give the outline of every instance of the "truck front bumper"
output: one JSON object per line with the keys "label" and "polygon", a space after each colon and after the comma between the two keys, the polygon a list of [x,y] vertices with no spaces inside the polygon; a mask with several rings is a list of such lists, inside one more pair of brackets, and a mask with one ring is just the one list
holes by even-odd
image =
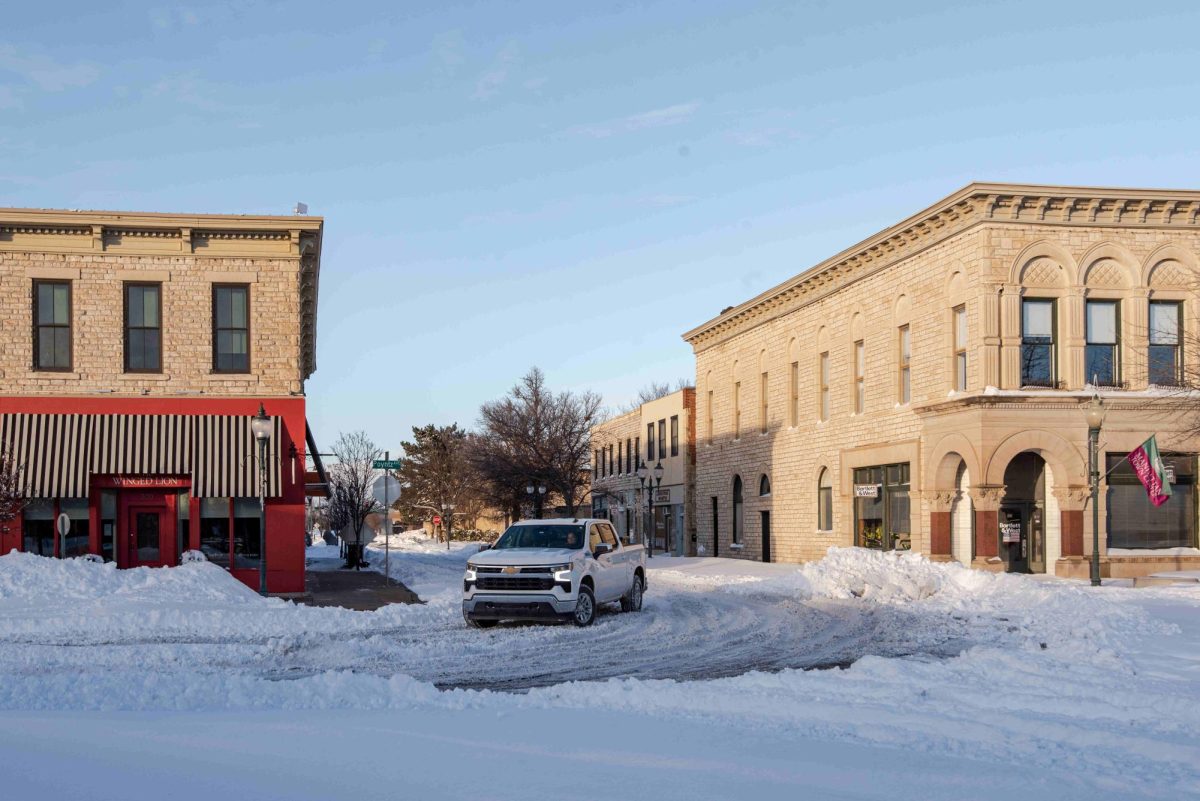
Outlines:
{"label": "truck front bumper", "polygon": [[563,599],[547,594],[514,594],[476,593],[473,597],[463,600],[463,613],[465,617],[480,620],[541,620],[562,618],[573,614],[577,603],[576,599]]}

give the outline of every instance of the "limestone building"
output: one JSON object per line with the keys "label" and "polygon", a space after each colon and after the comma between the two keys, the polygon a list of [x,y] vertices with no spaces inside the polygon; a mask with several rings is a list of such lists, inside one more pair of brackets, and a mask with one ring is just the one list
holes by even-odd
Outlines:
{"label": "limestone building", "polygon": [[[15,548],[48,556],[96,555],[121,567],[176,565],[187,550],[198,551],[254,588],[259,586],[264,557],[267,589],[275,594],[304,591],[306,451],[317,458],[306,424],[304,384],[315,368],[317,291],[323,223],[322,218],[0,209],[0,315],[7,337],[0,354],[0,449],[21,473],[30,503],[14,520],[0,522],[0,554]],[[270,421],[261,447],[251,420],[261,412]],[[260,493],[265,486],[265,530],[260,529]],[[65,537],[58,528],[62,517],[70,523]]]}
{"label": "limestone building", "polygon": [[[976,183],[684,334],[696,354],[697,423],[696,516],[699,543],[721,556],[793,561],[819,558],[831,544],[911,550],[988,569],[1086,576],[1092,538],[1089,493],[1087,407],[1098,394],[1106,412],[1099,439],[1100,473],[1110,472],[1100,491],[1100,545],[1104,575],[1131,576],[1160,570],[1199,567],[1195,497],[1197,405],[1189,387],[1200,370],[1200,312],[1194,292],[1200,261],[1200,192],[1004,185]],[[1152,507],[1123,457],[1153,433],[1163,454],[1175,494],[1163,507]]]}
{"label": "limestone building", "polygon": [[[695,389],[683,388],[597,426],[592,430],[593,460],[591,496],[594,515],[612,520],[619,536],[627,542],[643,542],[649,544],[648,533],[653,532],[652,541],[654,553],[696,554],[694,510],[695,433]],[[644,462],[648,474],[644,483],[638,478],[637,469]],[[661,481],[655,480],[655,469],[661,466]]]}

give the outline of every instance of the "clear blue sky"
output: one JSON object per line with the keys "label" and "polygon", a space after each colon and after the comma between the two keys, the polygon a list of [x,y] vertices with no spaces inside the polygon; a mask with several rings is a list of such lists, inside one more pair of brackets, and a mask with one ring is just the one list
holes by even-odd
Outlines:
{"label": "clear blue sky", "polygon": [[362,428],[393,451],[415,423],[474,423],[480,402],[501,395],[534,363],[557,388],[594,389],[619,406],[645,384],[692,375],[694,362],[680,333],[975,179],[1102,185],[1200,187],[1197,64],[1200,18],[1191,2],[818,3],[686,2],[565,3],[333,2],[280,3],[9,3],[0,26],[0,205],[207,212],[288,213],[296,200],[326,218],[319,316],[318,371],[308,385],[311,420],[323,446],[341,430]]}

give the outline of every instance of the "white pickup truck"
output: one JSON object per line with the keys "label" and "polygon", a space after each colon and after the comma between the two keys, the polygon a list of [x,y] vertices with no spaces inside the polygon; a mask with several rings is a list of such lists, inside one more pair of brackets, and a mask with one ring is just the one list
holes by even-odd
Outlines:
{"label": "white pickup truck", "polygon": [[623,545],[607,520],[578,518],[521,521],[511,525],[493,546],[469,558],[463,585],[463,617],[469,625],[478,628],[490,627],[502,620],[572,620],[578,626],[590,626],[595,619],[598,604],[620,602],[622,611],[640,611],[646,583],[645,552],[642,545]]}

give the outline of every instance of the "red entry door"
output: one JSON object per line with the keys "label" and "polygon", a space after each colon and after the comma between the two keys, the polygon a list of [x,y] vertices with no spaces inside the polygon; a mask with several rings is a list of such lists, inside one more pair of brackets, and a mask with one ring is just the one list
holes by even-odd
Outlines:
{"label": "red entry door", "polygon": [[127,510],[128,554],[128,565],[132,567],[143,566],[154,567],[163,566],[170,563],[171,549],[168,537],[171,530],[166,511],[163,507],[136,506],[130,505]]}

